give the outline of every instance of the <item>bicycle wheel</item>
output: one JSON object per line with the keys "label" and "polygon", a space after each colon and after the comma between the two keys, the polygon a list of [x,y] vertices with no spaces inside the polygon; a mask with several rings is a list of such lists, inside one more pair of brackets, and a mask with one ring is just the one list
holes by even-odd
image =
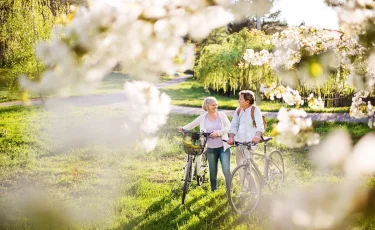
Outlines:
{"label": "bicycle wheel", "polygon": [[273,150],[269,155],[268,167],[267,171],[268,175],[268,185],[270,189],[270,190],[275,191],[280,188],[284,181],[284,178],[285,172],[283,159],[281,153],[277,150]]}
{"label": "bicycle wheel", "polygon": [[252,166],[250,171],[250,164],[244,164],[235,168],[231,176],[230,188],[229,189],[229,202],[233,210],[238,213],[244,215],[251,213],[256,208],[260,198],[261,192],[261,181],[259,176],[255,169]]}
{"label": "bicycle wheel", "polygon": [[205,154],[202,154],[201,161],[198,168],[198,163],[197,166],[197,182],[198,186],[201,186],[207,179],[206,180],[208,165],[207,158]]}
{"label": "bicycle wheel", "polygon": [[182,190],[182,204],[186,203],[185,202],[186,196],[188,192],[189,185],[191,181],[192,175],[192,158],[189,154],[188,156],[188,159],[185,167],[184,174],[184,182]]}

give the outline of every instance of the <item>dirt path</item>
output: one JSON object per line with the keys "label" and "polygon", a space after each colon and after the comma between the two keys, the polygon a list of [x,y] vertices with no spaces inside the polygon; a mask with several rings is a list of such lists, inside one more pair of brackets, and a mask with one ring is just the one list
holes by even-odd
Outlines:
{"label": "dirt path", "polygon": [[[56,98],[48,99],[45,103],[46,107],[51,105],[62,104],[66,104],[76,106],[90,107],[93,106],[107,106],[111,108],[124,108],[124,106],[127,106],[127,99],[125,95],[121,92],[117,93],[92,95],[79,96],[64,98]],[[367,119],[360,119],[352,118],[346,113],[308,113],[308,117],[312,117],[312,120],[321,121],[337,121],[342,122],[346,121],[353,122],[367,122]],[[179,106],[172,106],[171,113],[180,114],[202,114],[204,111],[200,108],[189,107]],[[177,84],[187,80],[191,75],[176,77],[175,79],[168,81],[156,84],[157,87],[160,88],[175,84]],[[0,103],[0,107],[17,105],[21,105],[25,104],[21,101],[14,101],[10,102]],[[262,112],[268,118],[277,118],[277,112]],[[30,101],[30,105],[38,105],[44,103],[39,99],[35,99]],[[220,110],[225,112],[229,116],[233,116],[233,110]]]}

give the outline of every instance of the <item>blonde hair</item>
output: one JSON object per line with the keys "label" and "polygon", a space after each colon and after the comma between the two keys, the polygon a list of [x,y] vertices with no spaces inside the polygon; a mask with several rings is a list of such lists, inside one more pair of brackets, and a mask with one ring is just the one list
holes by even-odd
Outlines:
{"label": "blonde hair", "polygon": [[216,98],[214,97],[207,97],[203,100],[202,105],[202,107],[204,111],[208,111],[208,106],[214,102],[216,102],[218,105],[218,102]]}

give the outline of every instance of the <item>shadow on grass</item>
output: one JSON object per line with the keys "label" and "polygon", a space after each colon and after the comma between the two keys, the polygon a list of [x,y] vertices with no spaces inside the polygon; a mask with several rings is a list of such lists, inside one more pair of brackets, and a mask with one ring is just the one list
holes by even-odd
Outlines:
{"label": "shadow on grass", "polygon": [[149,206],[149,207],[144,213],[144,214],[137,217],[117,228],[118,229],[131,229],[135,228],[144,229],[177,229],[180,224],[182,224],[190,219],[190,207],[203,197],[203,195],[189,200],[185,205],[180,204],[180,203],[166,213],[163,213],[166,206],[171,205],[172,201],[181,197],[165,196],[163,197]]}
{"label": "shadow on grass", "polygon": [[[262,225],[262,219],[257,215],[242,216],[238,215],[232,211],[229,204],[225,193],[212,196],[205,193],[201,193],[203,194],[195,196],[190,195],[185,205],[180,204],[181,194],[177,196],[170,194],[161,198],[149,206],[143,215],[138,216],[118,227],[117,229],[178,229],[182,228],[187,229],[216,229],[234,227],[238,225],[247,226],[254,226],[258,227]],[[176,204],[176,199],[179,202]]]}

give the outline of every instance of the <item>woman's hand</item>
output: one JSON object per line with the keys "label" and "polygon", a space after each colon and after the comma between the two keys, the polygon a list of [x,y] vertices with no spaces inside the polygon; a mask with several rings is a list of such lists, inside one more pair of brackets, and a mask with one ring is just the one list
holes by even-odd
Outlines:
{"label": "woman's hand", "polygon": [[219,131],[215,130],[210,134],[210,137],[214,138],[219,136],[218,132]]}
{"label": "woman's hand", "polygon": [[177,130],[180,132],[184,131],[183,130],[183,127],[179,126],[178,128],[177,126]]}

